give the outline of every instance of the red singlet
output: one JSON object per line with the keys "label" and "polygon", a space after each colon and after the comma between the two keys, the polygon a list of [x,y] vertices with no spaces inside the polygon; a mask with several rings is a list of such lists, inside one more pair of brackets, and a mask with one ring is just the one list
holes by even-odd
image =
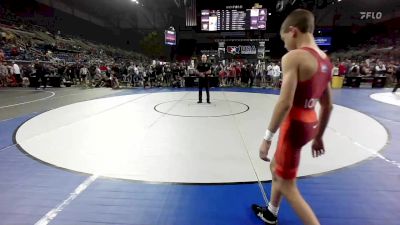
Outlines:
{"label": "red singlet", "polygon": [[314,109],[316,104],[326,89],[328,84],[331,80],[333,67],[329,59],[330,58],[322,58],[316,50],[306,47],[302,49],[308,52],[315,57],[318,62],[317,72],[308,80],[298,82],[294,98],[293,106],[287,117],[281,125],[277,149],[275,154],[276,172],[277,175],[285,179],[292,179],[296,178],[298,168],[300,160],[300,154],[301,148],[315,137],[318,126],[318,120],[317,115]]}

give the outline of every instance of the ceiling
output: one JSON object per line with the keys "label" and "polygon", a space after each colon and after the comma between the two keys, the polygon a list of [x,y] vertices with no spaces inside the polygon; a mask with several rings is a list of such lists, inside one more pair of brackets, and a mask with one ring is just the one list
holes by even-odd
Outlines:
{"label": "ceiling", "polygon": [[173,18],[180,17],[184,20],[184,15],[183,0],[139,0],[139,5],[131,0],[35,0],[41,3],[45,4],[66,12],[91,18],[95,18],[99,25],[122,28],[151,29],[163,28],[169,24]]}
{"label": "ceiling", "polygon": [[[172,25],[176,26],[177,22],[183,25],[185,20],[185,8],[184,4],[188,0],[138,0],[139,4],[134,3],[132,0],[36,0],[36,1],[89,20],[103,26],[115,28],[144,30],[165,29]],[[363,1],[349,0],[317,0],[282,0],[286,4],[286,8],[279,13],[276,9],[277,2],[281,0],[254,0],[253,2],[258,2],[268,8],[273,14],[269,21],[271,22],[270,26],[275,24],[278,27],[289,12],[298,7],[305,7],[313,10],[316,16],[317,26],[325,27],[334,25],[341,26],[350,26],[356,24],[360,25],[373,22],[379,22],[379,20],[360,20],[360,12],[366,11],[373,12],[382,12],[383,15],[381,20],[385,20],[400,16],[400,0],[367,0]],[[215,5],[215,0],[197,0],[199,4],[209,6]],[[243,2],[243,0],[218,0],[232,4],[239,2]],[[330,4],[321,7],[315,7],[323,2]]]}

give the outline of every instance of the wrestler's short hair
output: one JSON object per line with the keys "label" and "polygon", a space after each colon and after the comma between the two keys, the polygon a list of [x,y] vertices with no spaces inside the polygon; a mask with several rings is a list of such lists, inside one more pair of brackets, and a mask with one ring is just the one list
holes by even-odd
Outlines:
{"label": "wrestler's short hair", "polygon": [[297,9],[290,13],[284,21],[281,27],[281,32],[286,33],[289,31],[290,26],[298,28],[302,33],[313,33],[315,28],[315,19],[313,13],[307,10],[301,9]]}

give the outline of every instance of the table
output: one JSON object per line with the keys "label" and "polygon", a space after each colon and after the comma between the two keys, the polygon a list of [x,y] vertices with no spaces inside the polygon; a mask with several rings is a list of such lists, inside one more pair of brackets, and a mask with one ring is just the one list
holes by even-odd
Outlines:
{"label": "table", "polygon": [[359,88],[362,82],[363,83],[371,83],[371,87],[374,88],[382,88],[385,86],[387,77],[385,76],[366,77],[356,76],[358,77],[346,77],[344,86]]}

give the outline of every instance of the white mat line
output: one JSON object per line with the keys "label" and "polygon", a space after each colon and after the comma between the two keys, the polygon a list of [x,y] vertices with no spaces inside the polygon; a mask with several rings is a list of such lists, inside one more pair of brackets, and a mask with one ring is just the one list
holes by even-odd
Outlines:
{"label": "white mat line", "polygon": [[[67,94],[54,97],[53,99],[56,99],[68,96],[81,95],[84,93],[73,93],[71,94]],[[94,100],[100,98],[105,98],[109,97],[106,95],[111,95],[116,93],[114,92],[110,93],[112,94],[108,93],[105,93],[106,96],[95,97],[94,99],[90,99],[90,100]],[[84,92],[84,91],[93,92],[99,90],[103,90],[101,89],[87,89],[85,90],[79,90],[77,91]]]}
{"label": "white mat line", "polygon": [[55,92],[49,91],[45,91],[43,92],[51,93],[51,95],[47,97],[43,98],[30,101],[20,103],[9,105],[4,106],[0,106],[0,109],[8,108],[17,106],[22,105],[28,104],[40,101],[43,101],[53,97],[54,95],[55,97]]}
{"label": "white mat line", "polygon": [[13,144],[8,146],[7,146],[1,149],[0,148],[0,152],[1,152],[13,147],[15,147],[19,144]]}
{"label": "white mat line", "polygon": [[[73,93],[75,94],[70,94],[57,96],[50,99],[52,100],[60,98],[67,96],[77,95],[81,95],[83,93]],[[96,97],[93,99],[86,99],[83,101],[94,100],[101,98],[106,98],[103,96],[99,96],[101,97]],[[3,122],[18,118],[19,117],[21,116],[19,116],[17,117],[1,120],[0,122]],[[0,92],[3,91],[3,92],[10,91],[11,93],[11,90],[0,90]],[[51,110],[55,108],[48,108],[45,112],[49,111]],[[19,92],[25,91],[29,91],[29,90],[14,90],[17,91],[21,91]],[[41,112],[39,112],[32,112],[32,114],[37,114]],[[34,91],[38,92],[40,91],[32,90],[31,91]],[[89,89],[92,90],[96,90],[94,89]],[[28,96],[27,94],[26,96]],[[79,103],[78,101],[77,103]],[[74,104],[73,102],[72,104]]]}
{"label": "white mat line", "polygon": [[375,150],[366,147],[356,142],[354,142],[354,144],[362,148],[367,151],[368,151],[376,156],[393,165],[399,168],[400,168],[400,163],[397,162],[393,160],[390,160],[385,157],[381,154],[376,152],[373,151]]}
{"label": "white mat line", "polygon": [[400,123],[400,121],[396,121],[391,119],[384,118],[376,115],[371,114],[369,116],[377,118],[375,119],[384,120],[388,122],[396,123]]}
{"label": "white mat line", "polygon": [[[116,108],[120,107],[124,105],[135,101],[150,95],[153,93],[151,93],[127,101],[111,107],[96,113],[90,115],[83,118],[79,120],[76,120],[70,123],[57,127],[54,129],[50,130],[46,130],[45,132],[38,134],[32,136],[24,140],[22,140],[22,142],[30,140],[34,138],[39,137],[45,134],[55,130],[61,129],[61,128],[69,126],[73,124],[84,120],[101,114],[109,111]],[[17,144],[19,144],[18,142]]]}
{"label": "white mat line", "polygon": [[[88,178],[75,189],[69,196],[69,197],[56,207],[51,210],[44,216],[38,221],[34,224],[37,225],[46,225],[48,224],[61,212],[75,199],[95,181],[99,176],[100,175],[94,174]],[[128,101],[112,107],[108,109],[95,114],[93,115],[96,115],[121,106],[122,105],[129,103],[127,102],[132,102],[142,98],[151,94],[153,94],[151,92],[150,94],[144,95],[138,98],[133,99]]]}
{"label": "white mat line", "polygon": [[97,175],[93,175],[89,177],[83,182],[71,193],[70,193],[69,197],[56,207],[50,210],[48,213],[35,223],[35,225],[46,225],[48,224],[61,212],[75,199],[93,183],[99,176]]}
{"label": "white mat line", "polygon": [[[146,142],[146,138],[148,135],[150,131],[150,127],[151,129],[159,120],[167,115],[168,114],[162,113],[161,114],[158,118],[157,118],[147,127],[143,133],[142,139],[137,142],[140,144],[138,144],[140,151],[143,149],[143,146]],[[176,105],[178,103],[183,100],[190,92],[185,92],[185,94],[169,108],[166,112],[167,113],[169,113]]]}
{"label": "white mat line", "polygon": [[[150,93],[128,101],[104,110],[86,117],[80,120],[74,121],[70,123],[56,128],[52,130],[47,130],[47,131],[33,136],[24,140],[22,140],[22,142],[31,140],[32,139],[40,136],[51,131],[52,131],[71,125],[75,123],[94,116],[108,111],[117,107],[119,107],[126,104],[130,102],[133,102],[137,100],[152,94],[153,93]],[[15,143],[15,144],[10,145],[0,149],[0,152],[19,145],[19,143]]]}
{"label": "white mat line", "polygon": [[355,145],[366,151],[383,160],[395,166],[400,169],[400,163],[396,161],[387,159],[386,157],[379,153],[375,150],[371,148],[365,146],[354,140],[350,137],[345,135],[333,128],[328,126],[329,130],[330,129],[339,136],[346,138]]}
{"label": "white mat line", "polygon": [[0,123],[5,122],[16,119],[22,117],[27,116],[33,114],[32,116],[34,116],[40,113],[41,112],[33,112],[28,114],[27,114],[11,118],[5,119],[0,121]]}
{"label": "white mat line", "polygon": [[177,104],[183,100],[185,100],[185,97],[191,92],[185,92],[185,94],[177,101],[165,112],[167,113],[161,113],[162,115],[156,119],[156,120],[152,122],[154,123],[151,123],[147,129],[147,131],[156,124],[159,120],[167,115]]}
{"label": "white mat line", "polygon": [[30,89],[22,90],[18,89],[20,90],[13,90],[13,88],[12,88],[8,90],[0,90],[0,92],[29,92],[27,91],[34,92],[40,92],[41,90]]}
{"label": "white mat line", "polygon": [[[248,149],[243,135],[238,125],[235,114],[233,117],[234,123],[241,138],[242,144],[243,145],[249,160],[252,167],[254,173],[256,177],[258,185],[264,201],[267,206],[269,202],[269,201],[263,186],[259,178],[259,176],[252,160],[251,157],[250,153]],[[227,98],[224,91],[222,91],[224,97],[227,102],[228,100],[229,107],[232,114],[232,108],[230,104],[231,104],[229,100]]]}
{"label": "white mat line", "polygon": [[[133,102],[140,99],[155,93],[149,93],[149,94],[144,95],[134,99],[132,99],[126,102],[124,102],[120,104],[94,114],[84,118],[62,126],[55,129],[59,129],[63,127],[71,125],[84,119],[90,118],[94,116],[108,111],[115,108],[119,107],[128,103]],[[26,139],[22,141],[27,141],[40,136],[53,130],[49,130],[45,132],[40,134],[35,135],[27,139]],[[19,143],[17,143],[5,147],[1,149],[0,148],[0,152],[1,152],[10,148],[15,147],[19,145]],[[11,120],[12,119],[7,119],[3,121]],[[0,122],[4,122],[2,121],[0,121]],[[49,111],[52,109],[48,110]],[[158,92],[154,92],[156,93]]]}

